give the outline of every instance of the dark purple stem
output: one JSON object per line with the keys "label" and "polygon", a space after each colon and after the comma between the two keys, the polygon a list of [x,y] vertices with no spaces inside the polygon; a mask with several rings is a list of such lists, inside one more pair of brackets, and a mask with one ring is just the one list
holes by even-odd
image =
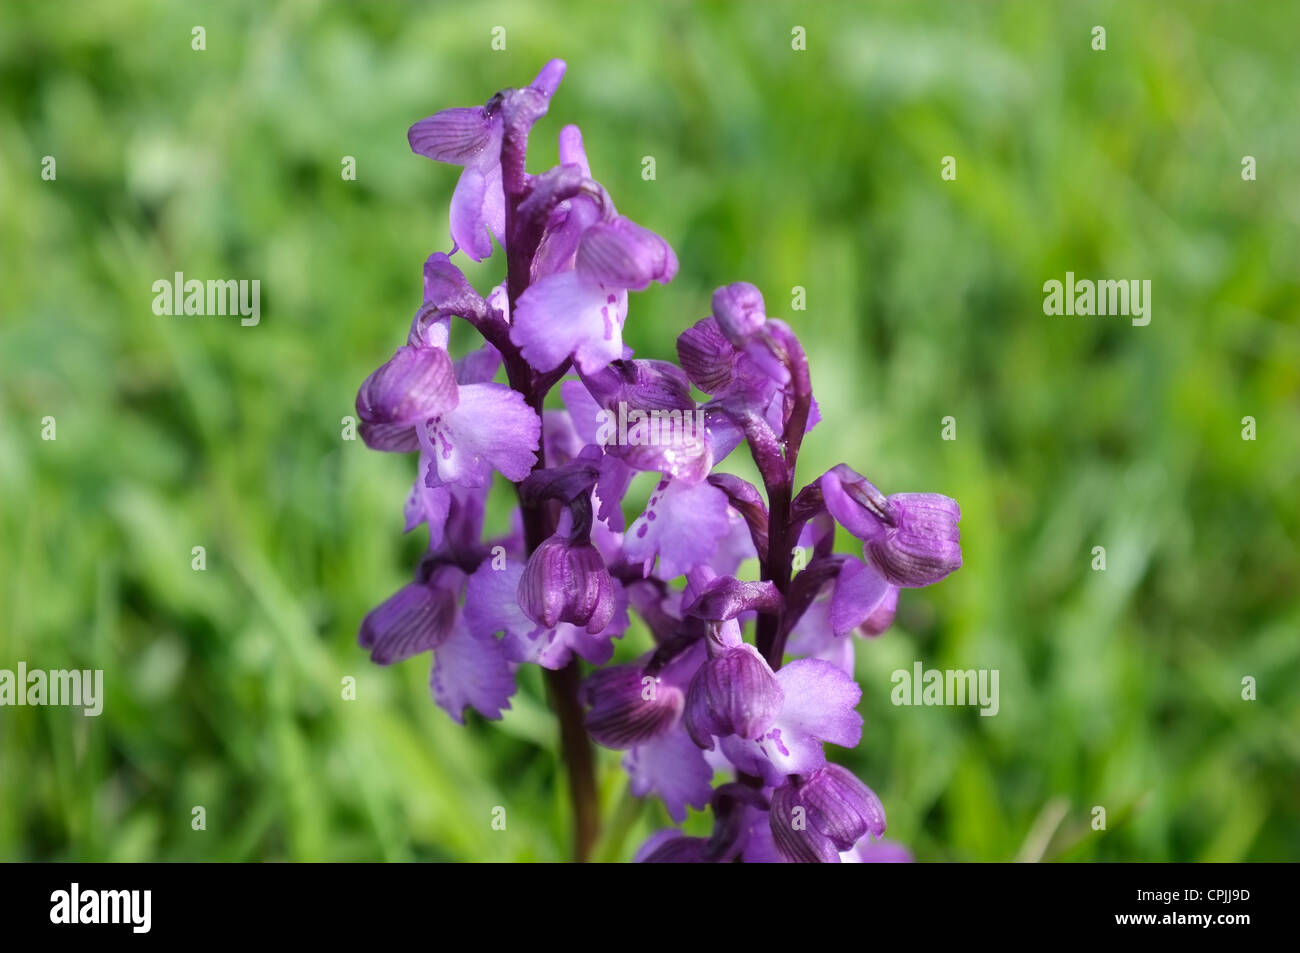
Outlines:
{"label": "dark purple stem", "polygon": [[[756,417],[746,421],[745,430],[755,462],[763,478],[768,497],[768,549],[761,565],[761,578],[772,582],[784,598],[789,593],[794,545],[803,522],[791,518],[792,495],[798,454],[806,427],[812,398],[810,376],[805,353],[794,335],[781,333],[776,342],[785,353],[785,362],[790,374],[790,410],[779,444],[766,421]],[[785,623],[786,608],[778,612],[759,614],[756,626],[756,647],[774,671],[781,667],[789,626]]]}
{"label": "dark purple stem", "polygon": [[[544,672],[550,700],[560,724],[561,747],[568,774],[573,818],[573,856],[577,862],[589,860],[599,834],[600,825],[593,746],[583,724],[584,716],[579,694],[581,679],[580,664],[576,656],[565,668]],[[527,142],[533,116],[522,114],[512,117],[507,109],[501,155],[503,190],[506,198],[505,219],[507,273],[506,286],[510,312],[513,316],[517,302],[530,283],[532,263],[542,232],[536,221],[550,211],[529,207],[521,214],[521,209],[531,196],[532,182],[525,169]],[[540,419],[546,394],[563,373],[537,376],[507,336],[504,349],[499,343],[510,386],[521,394]],[[527,501],[519,493],[526,549],[529,554],[555,532],[555,520],[546,501]],[[546,466],[544,440],[539,436],[534,472]]]}

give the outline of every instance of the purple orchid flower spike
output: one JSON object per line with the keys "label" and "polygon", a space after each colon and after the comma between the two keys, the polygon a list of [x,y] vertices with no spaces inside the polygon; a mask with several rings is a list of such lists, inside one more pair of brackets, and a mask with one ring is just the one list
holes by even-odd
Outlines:
{"label": "purple orchid flower spike", "polygon": [[[904,847],[882,841],[885,809],[866,784],[826,759],[825,744],[853,748],[863,733],[854,665],[856,636],[876,638],[893,623],[902,590],[934,584],[962,565],[956,501],[934,493],[884,494],[843,463],[801,488],[795,476],[803,440],[819,418],[807,358],[793,328],[768,312],[759,288],[740,281],[716,289],[709,315],[685,329],[676,342],[677,361],[635,358],[622,340],[630,293],[674,278],[679,260],[663,237],[621,215],[592,172],[578,127],[561,128],[557,167],[528,172],[528,137],[550,106],[566,67],[553,59],[528,86],[502,90],[480,107],[445,109],[411,126],[408,142],[417,154],[462,167],[450,206],[451,253],[435,252],[424,260],[422,290],[403,344],[362,383],[355,402],[362,438],[374,450],[419,454],[403,513],[406,531],[428,527],[428,545],[413,578],[360,621],[359,643],[383,666],[432,652],[430,695],[453,719],[502,717],[509,708],[520,666],[538,665],[556,714],[572,807],[575,859],[589,858],[600,829],[594,744],[619,752],[632,795],[656,800],[678,825],[692,808],[711,812],[713,834],[691,837],[672,827],[657,833],[635,856],[647,862],[867,862],[911,859]],[[506,279],[482,295],[452,261],[459,249],[476,262],[492,254],[494,240],[505,251]],[[486,500],[497,475],[513,486],[516,504],[505,536],[484,539]],[[654,642],[633,660],[611,664],[617,639],[631,637],[634,615]],[[716,467],[743,444],[759,473],[755,484]],[[639,473],[656,479],[644,510],[623,512]],[[454,320],[466,321],[482,341],[453,357]],[[837,524],[861,541],[859,553],[835,552]]]}

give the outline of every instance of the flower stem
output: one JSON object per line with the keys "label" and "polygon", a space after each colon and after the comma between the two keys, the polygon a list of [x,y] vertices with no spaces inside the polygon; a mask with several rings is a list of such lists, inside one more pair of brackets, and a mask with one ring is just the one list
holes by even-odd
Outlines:
{"label": "flower stem", "polygon": [[[599,834],[600,820],[595,778],[594,750],[584,725],[584,714],[579,696],[581,677],[580,661],[575,657],[565,668],[544,672],[550,703],[559,720],[562,757],[567,769],[573,818],[573,858],[577,863],[589,860]],[[506,220],[507,294],[509,313],[513,315],[519,298],[528,286],[531,262],[540,236],[528,230],[526,221],[521,220],[519,207],[527,191],[527,176],[524,169],[528,126],[507,127],[502,150],[503,182],[506,199]],[[555,375],[542,377],[534,373],[507,335],[502,352],[510,386],[521,394],[541,419],[546,393],[568,366]],[[545,504],[529,504],[520,499],[526,550],[529,555],[554,532],[554,521]],[[545,441],[539,436],[534,470],[545,467]]]}
{"label": "flower stem", "polygon": [[600,831],[599,806],[595,781],[594,750],[583,723],[583,712],[578,695],[581,676],[578,659],[574,658],[567,666],[558,670],[547,670],[545,674],[553,708],[560,722],[562,751],[568,774],[573,821],[573,860],[581,863],[589,860]]}

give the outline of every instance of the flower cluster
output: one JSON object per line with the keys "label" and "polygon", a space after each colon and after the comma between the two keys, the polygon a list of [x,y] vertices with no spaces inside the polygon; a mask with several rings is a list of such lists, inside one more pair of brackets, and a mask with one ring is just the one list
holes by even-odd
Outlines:
{"label": "flower cluster", "polygon": [[[868,786],[825,756],[825,743],[851,748],[861,740],[860,690],[853,678],[855,636],[876,637],[892,623],[900,589],[936,583],[961,565],[957,504],[938,493],[885,494],[844,464],[799,489],[794,477],[801,441],[818,420],[805,352],[788,324],[769,317],[757,287],[737,282],[714,292],[711,313],[678,337],[676,362],[634,358],[621,339],[630,292],[673,279],[678,263],[667,241],[618,213],[605,189],[592,177],[579,129],[567,125],[559,135],[559,166],[535,175],[525,171],[528,135],[556,92],[565,64],[552,60],[526,88],[502,90],[481,107],[445,110],[410,127],[409,145],[422,156],[463,167],[449,210],[452,252],[433,254],[424,265],[424,294],[405,343],[362,384],[356,401],[363,439],[372,449],[419,454],[418,472],[406,506],[407,530],[426,524],[430,543],[410,582],[364,618],[359,641],[380,665],[432,651],[432,697],[458,722],[468,708],[495,719],[508,707],[519,665],[548,669],[570,774],[579,856],[589,850],[597,824],[588,740],[622,752],[634,795],[659,797],[674,821],[711,804],[715,833],[704,839],[667,829],[641,848],[646,861],[818,861],[907,859],[906,850],[884,841],[884,808]],[[485,500],[495,472],[514,484],[519,504],[512,531],[500,539],[483,538]],[[483,297],[451,260],[459,252],[476,261],[492,256],[495,241],[506,253],[506,279]],[[608,665],[633,612],[646,623],[655,647],[635,661]],[[644,511],[627,524],[622,505],[633,478],[643,471],[658,479]],[[716,467],[745,443],[762,478],[762,489]],[[447,352],[452,317],[474,326],[483,345],[455,359]],[[833,552],[837,524],[862,542],[852,555]],[[556,388],[564,409],[545,407]]]}

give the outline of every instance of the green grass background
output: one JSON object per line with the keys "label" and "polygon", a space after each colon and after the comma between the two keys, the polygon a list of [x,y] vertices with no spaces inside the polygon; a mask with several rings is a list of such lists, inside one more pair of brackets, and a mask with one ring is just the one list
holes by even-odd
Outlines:
{"label": "green grass background", "polygon": [[[672,358],[675,334],[705,314],[715,285],[751,279],[806,341],[823,418],[799,461],[806,480],[844,459],[887,491],[939,490],[961,501],[965,568],[939,586],[905,592],[896,627],[857,653],[866,728],[858,750],[838,753],[884,798],[892,834],[925,860],[1270,860],[1300,858],[1300,525],[1300,115],[1294,3],[326,3],[4,2],[0,26],[0,667],[104,668],[107,704],[97,720],[68,709],[0,708],[0,860],[557,859],[567,854],[566,797],[540,678],[530,669],[504,722],[456,726],[428,698],[425,659],[377,670],[354,644],[359,619],[406,579],[424,539],[401,537],[401,508],[415,462],[339,439],[359,382],[404,339],[427,254],[448,247],[446,206],[458,172],[409,153],[406,126],[444,106],[477,104],[559,55],[570,70],[534,140],[533,170],[552,165],[560,125],[580,122],[594,169],[624,213],[670,239],[682,262],[675,282],[633,297],[626,337],[642,357]],[[1000,669],[1001,712],[891,706],[889,674],[920,659],[929,667]],[[154,316],[151,283],[178,270],[192,277],[260,278],[263,322]],[[1043,316],[1041,284],[1070,270],[1081,277],[1150,278],[1153,322]],[[610,830],[600,856],[622,859],[667,816],[628,797],[616,753],[602,753],[600,783]],[[468,272],[483,290],[501,278],[500,255]],[[940,181],[942,156],[957,157],[957,181]],[[1256,156],[1258,181],[1241,180],[1241,156]],[[645,631],[633,629],[619,652],[644,650]],[[1108,808],[1108,830],[1090,829],[1092,806]],[[191,570],[192,546],[207,547],[207,572]],[[807,311],[790,311],[792,287],[807,288]],[[357,181],[340,179],[342,156],[356,156]],[[56,156],[57,180],[41,181],[42,156]],[[1107,571],[1089,569],[1095,545],[1107,547]],[[57,440],[39,439],[44,415],[57,418]],[[807,51],[791,51],[793,26],[807,28]],[[945,415],[957,418],[957,441],[939,439]],[[1096,24],[1107,27],[1107,51],[1089,48]],[[344,676],[358,679],[358,700],[340,699]],[[205,26],[207,51],[191,50],[192,26]],[[507,51],[489,49],[496,25],[507,28]],[[1258,679],[1258,700],[1240,698],[1245,675]],[[494,805],[507,807],[507,830],[491,829]],[[1257,419],[1258,440],[1241,439],[1243,416]],[[206,807],[207,830],[191,830],[193,806]],[[656,157],[657,179],[641,179],[644,155]]]}

